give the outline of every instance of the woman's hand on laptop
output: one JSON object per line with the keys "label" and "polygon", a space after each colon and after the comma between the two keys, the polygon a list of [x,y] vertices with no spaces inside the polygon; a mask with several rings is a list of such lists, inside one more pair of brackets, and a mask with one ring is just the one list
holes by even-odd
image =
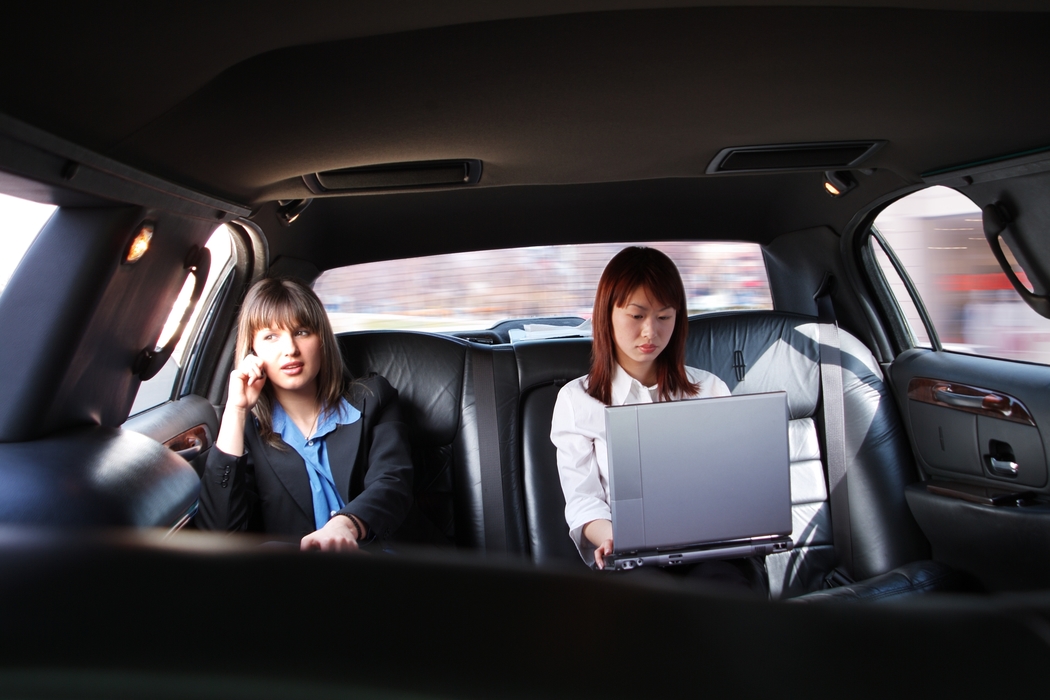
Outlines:
{"label": "woman's hand on laptop", "polygon": [[598,546],[595,551],[595,560],[596,564],[599,569],[604,569],[605,567],[604,557],[613,554],[613,539],[607,539]]}
{"label": "woman's hand on laptop", "polygon": [[613,553],[613,534],[611,521],[606,519],[600,519],[589,522],[583,527],[583,536],[596,547],[594,554],[595,563],[599,569],[604,569],[605,566],[604,557]]}

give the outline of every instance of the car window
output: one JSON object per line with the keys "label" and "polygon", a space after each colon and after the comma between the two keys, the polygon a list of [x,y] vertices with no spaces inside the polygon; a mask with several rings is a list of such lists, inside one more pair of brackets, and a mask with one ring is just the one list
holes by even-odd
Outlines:
{"label": "car window", "polygon": [[[571,316],[589,320],[597,282],[607,262],[627,244],[611,244],[548,246],[474,252],[370,263],[326,271],[313,285],[328,311],[336,332],[376,329],[447,331],[485,329],[507,319]],[[675,261],[684,279],[690,315],[732,309],[772,309],[772,303],[760,246],[748,243],[694,242],[646,243],[667,253]]]}
{"label": "car window", "polygon": [[4,253],[0,258],[0,294],[6,287],[7,283],[42,227],[51,216],[56,207],[0,194],[0,220],[3,230]]}
{"label": "car window", "polygon": [[[213,233],[207,245],[212,257],[209,275],[199,301],[190,318],[183,334],[172,355],[158,374],[141,384],[131,411],[133,415],[158,405],[172,398],[174,383],[189,354],[187,350],[191,341],[195,341],[193,330],[217,282],[229,274],[233,256],[229,228],[224,224]],[[169,314],[165,325],[156,345],[162,346],[170,339],[189,302],[194,283],[193,275],[189,275]]]}
{"label": "car window", "polygon": [[[874,222],[874,228],[896,255],[914,284],[939,339],[945,350],[1050,364],[1050,321],[1038,315],[1020,299],[996,261],[985,239],[980,208],[963,194],[945,187],[931,187],[903,198],[883,210]],[[887,254],[873,236],[873,252],[909,326],[917,345],[930,347],[930,339],[920,315],[900,278],[892,267]],[[1014,270],[1023,282],[1027,279],[1011,257]]]}

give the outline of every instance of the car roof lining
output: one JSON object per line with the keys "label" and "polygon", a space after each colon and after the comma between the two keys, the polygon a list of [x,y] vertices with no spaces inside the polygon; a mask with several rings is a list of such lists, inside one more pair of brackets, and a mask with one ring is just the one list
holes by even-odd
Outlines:
{"label": "car roof lining", "polygon": [[[348,3],[342,0],[315,0],[308,9],[296,5],[293,12],[279,3],[254,3],[250,9],[239,3],[214,4],[205,11],[193,4],[104,2],[81,5],[47,2],[23,3],[8,12],[10,26],[47,27],[47,51],[42,51],[35,31],[10,32],[0,50],[8,65],[31,59],[33,71],[12,71],[4,76],[6,111],[100,150],[166,112],[227,69],[261,54],[281,48],[469,24],[536,17],[644,9],[804,6],[980,11],[989,9],[983,0],[566,0],[506,0],[500,2],[405,0],[395,3]],[[1041,0],[1001,0],[995,9],[1003,11],[1047,12],[1050,8]],[[67,21],[53,22],[59,12]],[[61,84],[61,92],[47,89]],[[79,106],[72,114],[70,103]]]}
{"label": "car roof lining", "polygon": [[[637,3],[577,2],[567,7],[616,11],[564,14],[548,5],[534,11],[519,3],[503,14],[453,2],[453,10],[426,12],[419,6],[421,20],[324,5],[308,17],[265,24],[249,12],[235,42],[240,49],[193,52],[193,42],[209,35],[192,24],[200,11],[144,10],[133,18],[113,18],[102,12],[85,18],[88,29],[55,42],[56,52],[37,56],[31,76],[5,76],[3,111],[102,154],[198,191],[248,204],[308,195],[300,176],[312,171],[393,162],[479,157],[486,164],[481,186],[584,184],[700,175],[721,148],[776,143],[887,138],[889,143],[870,162],[909,176],[955,163],[1047,146],[1045,91],[1030,90],[1030,76],[1046,73],[1049,61],[1040,40],[1050,30],[1050,13],[962,12],[914,8],[974,8],[971,2],[912,2],[899,7],[665,7],[698,3],[663,3],[665,8],[634,10]],[[1011,96],[1011,128],[973,134],[975,124],[994,124],[1004,108],[998,100],[972,100],[974,68],[986,64],[1024,66],[1026,70],[996,74],[996,93]],[[133,63],[102,41],[112,30],[101,27],[101,16],[133,36],[137,27],[155,41]],[[844,38],[864,49],[840,58],[830,47]],[[353,28],[316,29],[318,17],[346,20]],[[78,61],[99,66],[100,73],[70,70]],[[197,77],[178,80],[175,67]]]}
{"label": "car roof lining", "polygon": [[[210,24],[193,8],[167,5],[120,13],[118,4],[69,11],[82,27],[56,26],[51,52],[32,51],[17,35],[0,49],[11,58],[33,55],[33,70],[4,75],[0,108],[8,116],[119,165],[199,195],[190,216],[251,215],[267,236],[273,258],[298,259],[321,270],[364,261],[496,247],[621,240],[739,239],[767,244],[782,233],[824,226],[841,234],[858,213],[922,183],[924,171],[1050,146],[1050,92],[1033,88],[1032,77],[1050,73],[1050,53],[1042,49],[1050,18],[1039,3],[1018,0],[986,12],[977,1],[934,0],[887,3],[839,2],[837,7],[789,7],[782,3],[668,3],[641,11],[634,2],[575,0],[569,3],[511,3],[498,10],[458,1],[436,9],[409,2],[420,13],[399,20],[392,11],[320,2],[308,13],[243,12],[229,42],[203,52],[199,42],[231,32],[213,24],[233,17],[228,7],[209,10]],[[291,228],[277,224],[270,201],[314,197],[301,176],[337,167],[475,157],[483,162],[482,181],[469,187],[316,198]],[[887,141],[855,174],[861,186],[836,200],[822,192],[819,172],[707,175],[710,161],[726,147],[859,140]],[[92,204],[60,192],[78,184],[52,179],[42,191],[19,186],[35,199]],[[45,21],[44,9],[18,6],[17,19]],[[973,99],[985,83],[1009,100]],[[832,50],[846,38],[858,51]],[[9,157],[0,154],[0,168],[12,170]],[[138,204],[174,207],[152,199]]]}
{"label": "car roof lining", "polygon": [[290,227],[278,223],[274,205],[262,206],[253,219],[266,233],[273,260],[283,256],[306,260],[321,270],[370,261],[517,246],[622,241],[691,240],[740,240],[766,244],[785,232],[827,225],[840,232],[868,199],[876,200],[908,184],[890,171],[858,175],[860,186],[842,198],[832,198],[825,193],[820,172],[756,174],[716,178],[682,178],[599,184],[463,189],[454,191],[390,193],[383,195],[316,198]]}

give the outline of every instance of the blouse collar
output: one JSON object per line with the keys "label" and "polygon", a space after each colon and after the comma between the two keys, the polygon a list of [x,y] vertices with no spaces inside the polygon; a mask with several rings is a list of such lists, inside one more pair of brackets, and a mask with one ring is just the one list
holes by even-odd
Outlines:
{"label": "blouse collar", "polygon": [[650,403],[654,401],[652,397],[659,385],[648,387],[629,375],[618,363],[614,363],[614,371],[611,384],[611,391],[612,405],[624,405],[630,403]]}

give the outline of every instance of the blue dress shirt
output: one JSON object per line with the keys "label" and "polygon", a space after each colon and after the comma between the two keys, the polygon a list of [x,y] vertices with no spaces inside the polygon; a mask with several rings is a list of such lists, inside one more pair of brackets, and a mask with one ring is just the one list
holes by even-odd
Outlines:
{"label": "blue dress shirt", "polygon": [[320,417],[313,435],[307,438],[288,416],[281,405],[275,402],[272,421],[274,431],[303,458],[311,488],[315,525],[318,530],[327,523],[333,512],[340,510],[346,505],[335,486],[324,438],[338,426],[352,424],[361,418],[360,411],[348,403],[345,399],[341,399],[335,410],[326,412]]}

